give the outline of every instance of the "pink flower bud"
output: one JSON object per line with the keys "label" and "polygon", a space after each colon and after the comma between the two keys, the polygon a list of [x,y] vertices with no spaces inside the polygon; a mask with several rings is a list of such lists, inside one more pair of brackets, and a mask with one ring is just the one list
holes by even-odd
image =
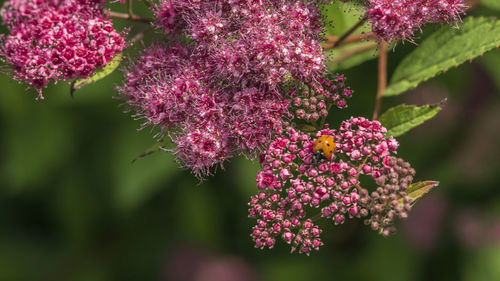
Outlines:
{"label": "pink flower bud", "polygon": [[344,205],[349,206],[351,203],[351,198],[347,196],[343,197],[342,201]]}
{"label": "pink flower bud", "polygon": [[359,216],[359,208],[360,210],[359,206],[351,206],[349,209],[349,215],[353,217],[355,217]]}
{"label": "pink flower bud", "polygon": [[289,231],[285,231],[283,234],[283,238],[287,243],[291,243],[292,239],[293,239],[294,235],[293,233]]}

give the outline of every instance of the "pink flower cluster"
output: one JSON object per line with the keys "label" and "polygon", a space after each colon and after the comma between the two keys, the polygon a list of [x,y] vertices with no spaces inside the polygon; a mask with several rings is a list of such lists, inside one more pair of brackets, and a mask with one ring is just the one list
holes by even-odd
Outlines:
{"label": "pink flower cluster", "polygon": [[[118,88],[133,112],[145,119],[143,126],[151,125],[160,128],[163,136],[167,133],[177,147],[173,150],[179,162],[199,176],[207,175],[210,170],[233,156],[243,154],[254,157],[277,135],[281,134],[283,128],[292,117],[288,110],[290,103],[285,89],[291,85],[301,87],[307,84],[320,90],[325,68],[320,41],[321,23],[317,5],[297,0],[221,0],[196,1],[180,0],[163,0],[155,7],[156,25],[169,35],[170,41],[164,44],[159,44],[145,50],[132,68],[126,72],[125,84]],[[186,43],[178,43],[185,37],[191,39]]]}
{"label": "pink flower cluster", "polygon": [[185,35],[193,39],[197,47],[197,55],[199,59],[208,60],[211,67],[207,69],[215,77],[227,83],[234,84],[239,83],[243,85],[250,83],[256,83],[275,88],[292,77],[306,83],[315,82],[323,73],[325,69],[320,40],[321,25],[320,16],[317,5],[296,0],[264,0],[260,1],[242,0],[216,0],[200,1],[178,0],[162,0],[156,10],[158,21],[157,25],[165,30],[169,35],[180,34]]}
{"label": "pink flower cluster", "polygon": [[79,0],[75,1],[63,0],[11,0],[6,2],[1,10],[3,22],[8,28],[10,32],[0,43],[0,54],[8,64],[12,65],[15,79],[19,81],[23,81],[39,91],[41,98],[41,88],[45,87],[49,82],[77,78],[86,78],[93,74],[95,70],[104,67],[124,46],[124,39],[113,29],[112,22],[103,16],[100,5],[102,1],[94,0]]}
{"label": "pink flower cluster", "polygon": [[429,23],[441,23],[445,22],[450,23],[460,21],[460,14],[464,13],[467,7],[465,0],[369,0],[369,7],[367,7],[367,15],[372,25],[373,32],[388,41],[401,40],[411,40],[415,31],[420,30],[422,25]]}
{"label": "pink flower cluster", "polygon": [[289,101],[277,93],[250,86],[245,88],[225,88],[215,87],[205,75],[205,65],[194,56],[192,48],[173,43],[168,46],[156,45],[145,50],[134,66],[132,71],[126,71],[126,84],[118,89],[125,97],[127,102],[137,113],[138,117],[145,119],[144,126],[152,125],[170,131],[169,135],[177,146],[174,151],[180,163],[189,168],[199,177],[209,173],[209,169],[229,158],[242,153],[253,154],[269,142],[272,136],[281,134],[283,126],[283,117],[290,118],[288,111]]}
{"label": "pink flower cluster", "polygon": [[[292,251],[298,249],[300,253],[308,253],[313,249],[317,250],[322,244],[320,237],[321,229],[314,223],[321,218],[329,218],[336,224],[341,224],[348,218],[364,218],[367,225],[384,235],[388,235],[394,230],[392,226],[396,218],[406,218],[411,206],[411,199],[406,195],[406,190],[411,183],[415,172],[408,163],[393,156],[398,147],[398,142],[391,137],[386,139],[386,129],[377,121],[370,121],[362,117],[342,122],[339,130],[325,128],[317,133],[316,137],[327,135],[332,136],[336,145],[335,154],[328,159],[319,162],[314,160],[312,148],[315,140],[308,135],[290,128],[284,134],[273,141],[261,158],[262,171],[257,174],[256,180],[259,193],[250,200],[249,217],[258,219],[251,235],[257,248],[274,247],[277,238],[281,238],[292,247]],[[371,179],[372,183],[365,183]]]}

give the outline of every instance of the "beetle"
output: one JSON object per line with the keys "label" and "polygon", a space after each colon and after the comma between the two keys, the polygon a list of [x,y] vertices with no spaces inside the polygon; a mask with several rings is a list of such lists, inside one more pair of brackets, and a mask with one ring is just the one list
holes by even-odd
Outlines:
{"label": "beetle", "polygon": [[328,135],[323,135],[316,139],[313,146],[313,157],[315,162],[318,162],[323,159],[328,159],[333,153],[335,149],[335,145],[334,141],[332,137]]}

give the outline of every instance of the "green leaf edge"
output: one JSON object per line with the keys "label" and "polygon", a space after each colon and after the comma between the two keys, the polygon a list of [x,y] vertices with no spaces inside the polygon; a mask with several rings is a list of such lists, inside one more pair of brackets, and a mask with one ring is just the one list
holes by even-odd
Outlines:
{"label": "green leaf edge", "polygon": [[[438,186],[440,182],[436,181],[421,181],[423,182],[419,182],[411,184],[406,190],[407,196],[411,198],[411,203],[413,203],[424,195],[428,193],[433,188]],[[398,200],[401,204],[403,202],[403,198],[401,198]]]}
{"label": "green leaf edge", "polygon": [[88,78],[82,79],[77,79],[72,83],[71,88],[71,94],[73,94],[75,90],[76,90],[82,87],[90,84],[102,79],[106,77],[115,71],[119,66],[123,58],[123,53],[119,53],[115,55],[115,56],[111,61],[102,68],[98,70],[95,74]]}
{"label": "green leaf edge", "polygon": [[[425,76],[425,78],[413,83],[407,79],[416,76],[420,76],[425,72],[429,72],[429,68],[425,69],[406,77],[402,77],[399,81],[394,81],[395,75],[391,81],[391,82],[382,95],[385,97],[398,95],[415,88],[420,84],[433,78],[451,68],[460,65],[469,60],[471,60],[499,46],[500,44],[500,39],[494,42],[489,43],[473,50],[469,51],[467,56],[461,54],[460,56],[447,59],[439,64],[440,65],[446,64],[444,67],[437,67],[435,63],[434,68],[438,68],[432,74]],[[464,20],[464,25],[476,20],[477,21],[484,21],[480,24],[489,24],[493,26],[499,24],[500,21],[483,17],[469,17]],[[395,74],[402,68],[407,67],[406,65],[408,61],[412,61],[412,55],[419,52],[417,48],[406,57],[402,61],[395,70]],[[421,46],[430,42],[434,41],[437,36],[445,36],[448,32],[454,32],[450,29],[445,32],[437,31],[419,45]],[[465,57],[467,58],[460,59],[460,57]]]}
{"label": "green leaf edge", "polygon": [[[446,100],[443,100],[440,104],[428,105],[421,106],[411,105],[407,105],[403,104],[393,107],[389,109],[380,116],[379,120],[383,126],[387,128],[387,136],[397,137],[402,135],[414,128],[417,127],[433,117],[438,114]],[[420,111],[417,117],[410,120],[405,120],[395,126],[389,128],[388,121],[385,120],[397,119],[397,113],[407,111],[412,110],[415,112]]]}

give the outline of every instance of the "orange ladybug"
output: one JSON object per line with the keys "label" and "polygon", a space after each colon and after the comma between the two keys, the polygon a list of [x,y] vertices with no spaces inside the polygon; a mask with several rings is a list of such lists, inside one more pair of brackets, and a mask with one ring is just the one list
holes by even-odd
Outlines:
{"label": "orange ladybug", "polygon": [[335,148],[335,144],[333,139],[332,137],[327,135],[323,135],[316,139],[313,146],[313,156],[316,162],[320,161],[322,159],[326,159],[330,157],[333,153]]}

